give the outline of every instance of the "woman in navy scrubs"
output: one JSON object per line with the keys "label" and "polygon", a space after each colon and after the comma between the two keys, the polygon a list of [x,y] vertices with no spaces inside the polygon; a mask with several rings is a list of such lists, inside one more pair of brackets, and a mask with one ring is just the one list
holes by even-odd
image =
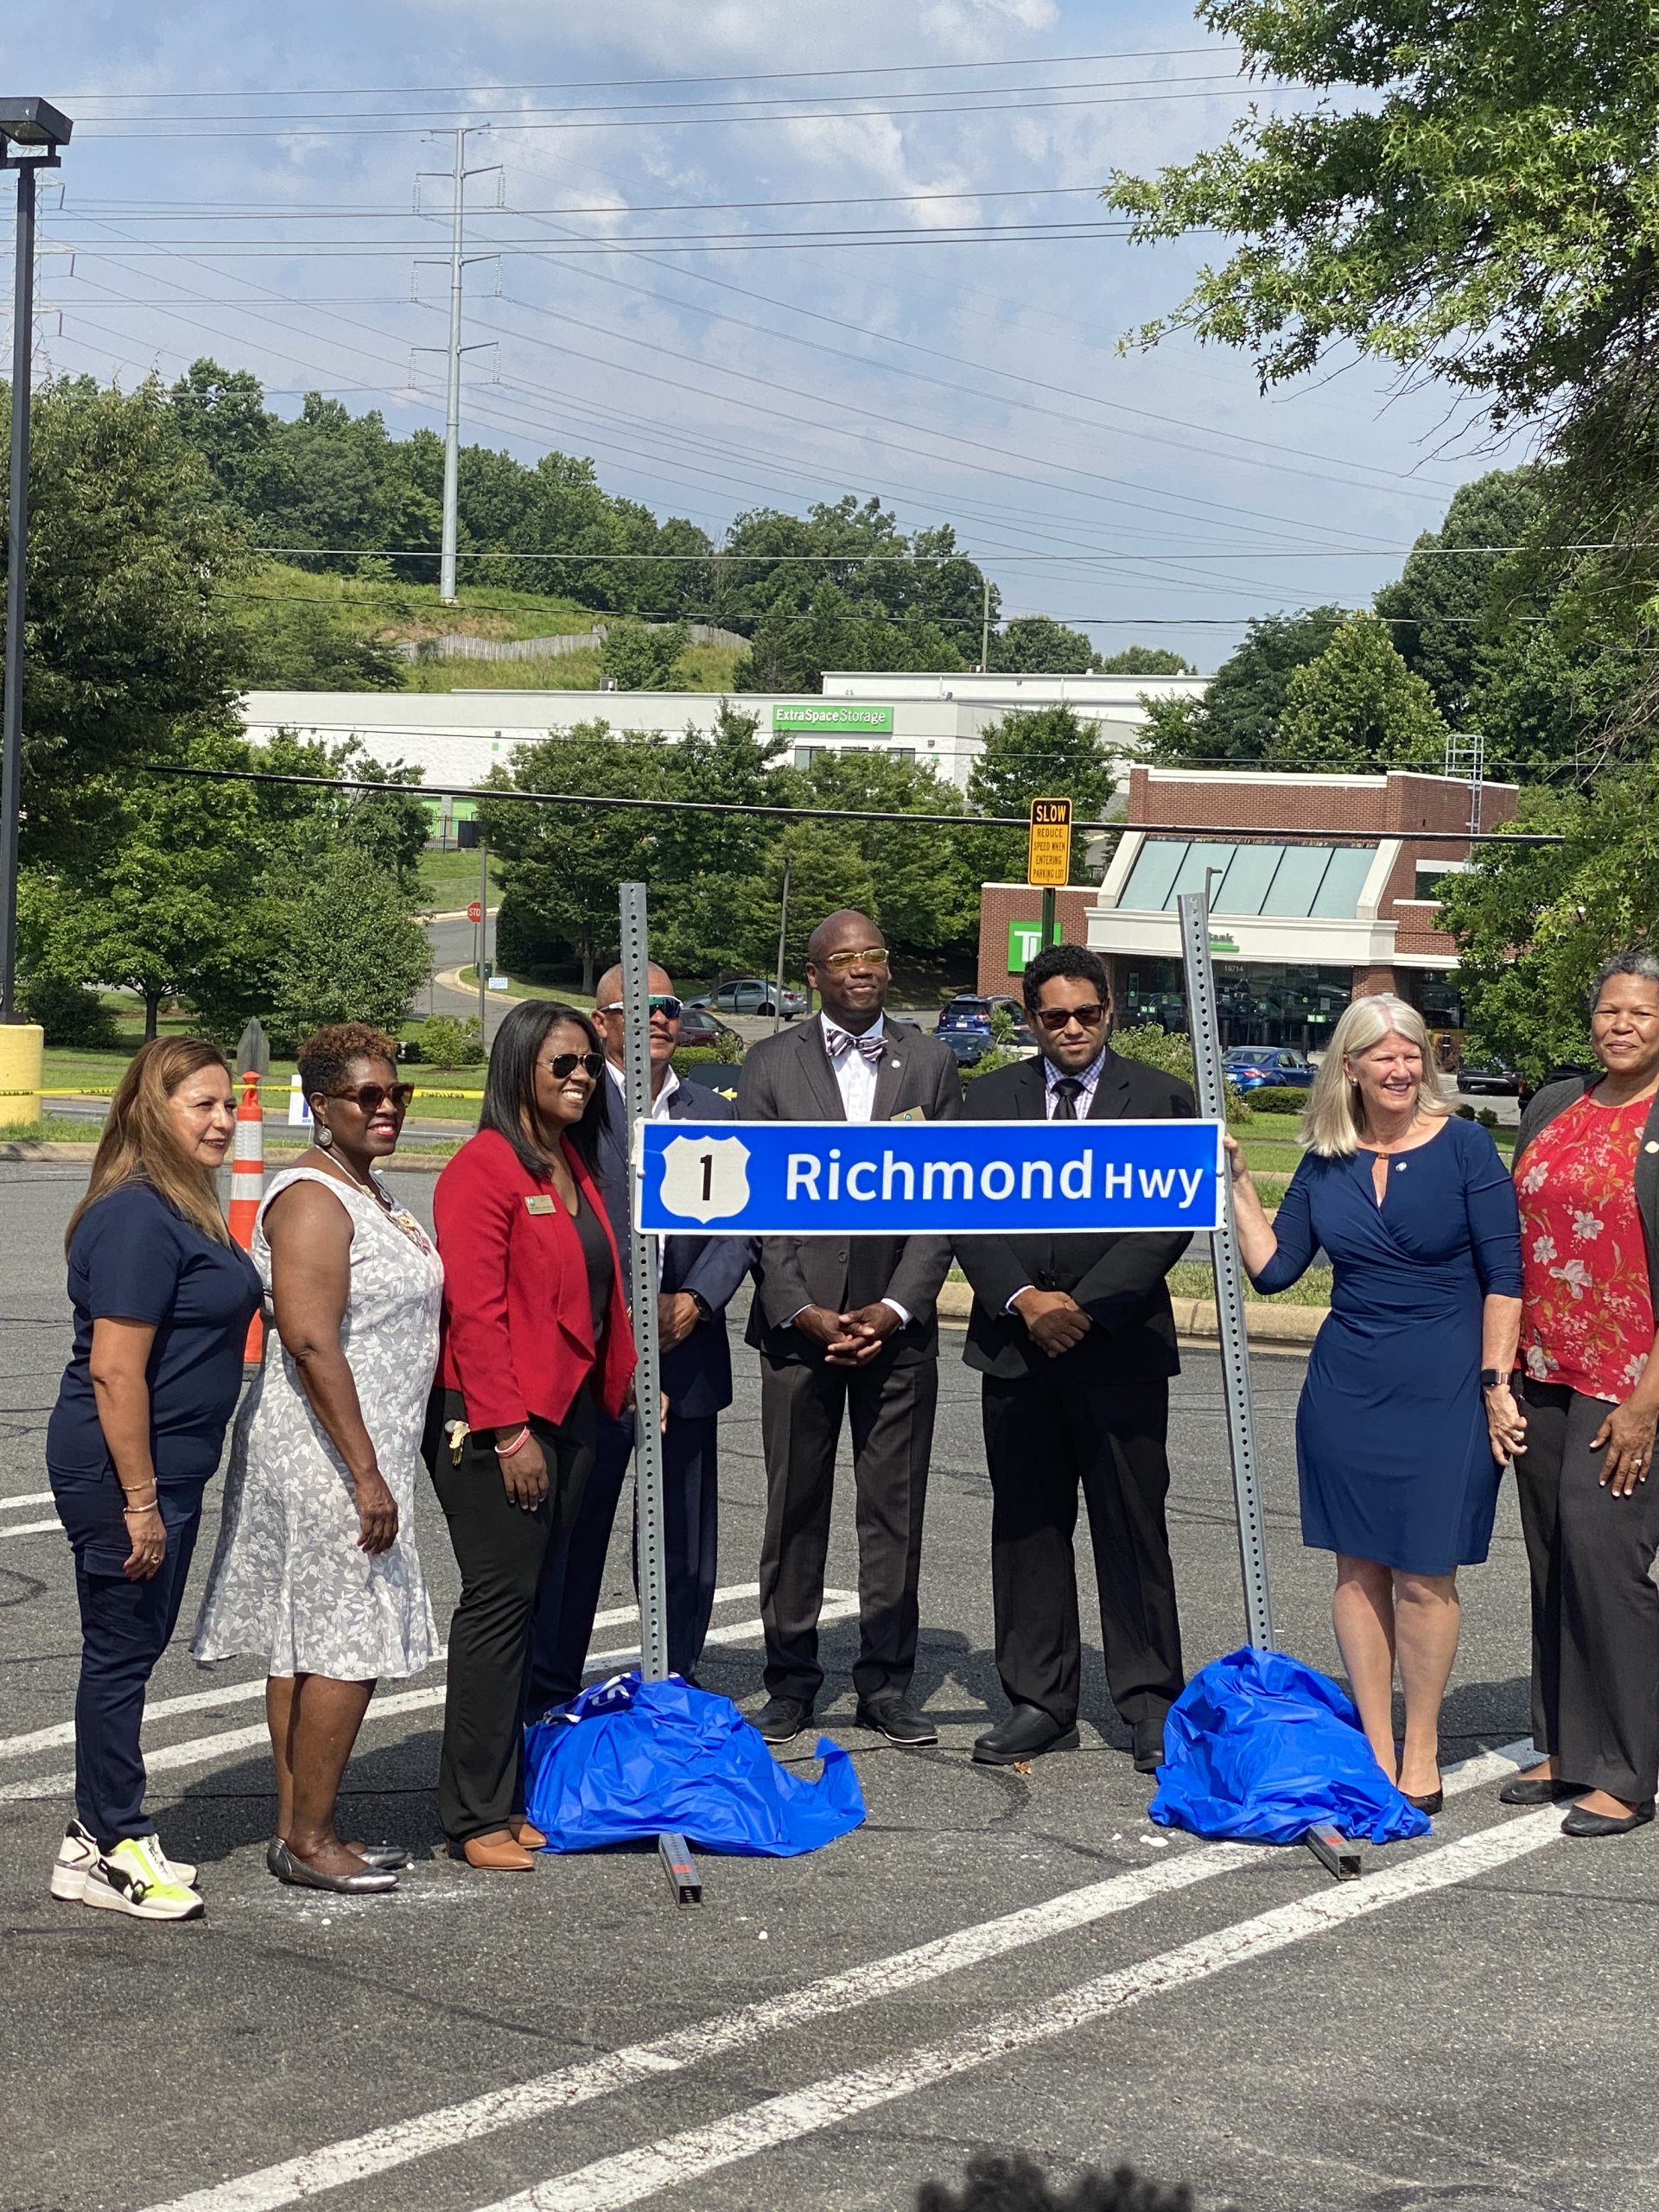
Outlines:
{"label": "woman in navy scrubs", "polygon": [[51,1894],[144,1919],[185,1920],[201,1916],[193,1866],[168,1860],[146,1816],[140,1733],[148,1681],[176,1625],[207,1482],[215,1471],[240,1388],[247,1332],[262,1295],[257,1271],[228,1236],[215,1182],[235,1125],[232,1080],[217,1049],[197,1039],[148,1042],[133,1058],[112,1103],[86,1193],[66,1236],[75,1344],[47,1432],[47,1468],[58,1512],[73,1549],[84,1649],[76,1703],[76,1812],[53,1868]]}
{"label": "woman in navy scrubs", "polygon": [[[1363,1725],[1382,1769],[1423,1811],[1440,1809],[1438,1717],[1459,1641],[1458,1567],[1486,1559],[1503,1468],[1515,1446],[1516,1415],[1509,1388],[1522,1310],[1519,1217],[1513,1186],[1487,1131],[1447,1114],[1420,1014],[1390,994],[1357,999],[1339,1020],[1314,1085],[1302,1128],[1307,1147],[1273,1224],[1268,1222],[1237,1143],[1229,1138],[1241,1256],[1258,1289],[1270,1294],[1290,1287],[1323,1249],[1333,1266],[1332,1309],[1310,1355],[1296,1425],[1304,1543],[1338,1554],[1333,1625]],[[1396,1760],[1391,1703],[1396,1665],[1405,1702],[1405,1740]]]}

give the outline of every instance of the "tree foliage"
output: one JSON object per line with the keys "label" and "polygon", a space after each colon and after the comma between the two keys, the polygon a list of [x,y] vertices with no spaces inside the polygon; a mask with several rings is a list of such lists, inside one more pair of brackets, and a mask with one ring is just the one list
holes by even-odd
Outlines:
{"label": "tree foliage", "polygon": [[1043,614],[1028,614],[1013,618],[990,640],[990,669],[995,672],[1050,674],[1091,672],[1099,664],[1088,635]]}
{"label": "tree foliage", "polygon": [[[1026,817],[1033,798],[1071,797],[1075,822],[1103,820],[1116,787],[1110,753],[1093,725],[1082,720],[1069,704],[1012,711],[982,732],[982,750],[971,770],[968,789],[969,806],[976,812],[998,817]],[[1027,846],[1023,832],[985,830],[968,842],[980,880],[1024,881]],[[1087,835],[1079,829],[1072,836],[1071,880],[1082,881]]]}
{"label": "tree foliage", "polygon": [[685,622],[652,626],[630,619],[613,622],[607,627],[601,658],[601,674],[621,690],[669,690],[675,688],[683,672],[681,665],[690,637]]}
{"label": "tree foliage", "polygon": [[1285,704],[1266,757],[1269,766],[1288,769],[1361,772],[1412,767],[1432,774],[1444,772],[1448,730],[1426,682],[1410,671],[1395,649],[1383,623],[1371,613],[1359,613],[1338,626],[1323,652],[1293,672],[1286,687]]}
{"label": "tree foliage", "polygon": [[1275,739],[1294,673],[1324,652],[1345,617],[1342,608],[1325,605],[1290,614],[1269,614],[1251,621],[1240,645],[1218,668],[1202,698],[1150,698],[1143,702],[1148,716],[1142,748],[1148,758],[1162,764],[1245,767],[1266,760]]}
{"label": "tree foliage", "polygon": [[805,608],[798,613],[781,605],[768,610],[756,626],[749,650],[738,659],[732,681],[736,692],[817,691],[826,670],[901,669],[956,671],[968,664],[952,637],[931,620],[918,616],[899,620],[860,607],[836,582],[826,580],[817,583]]}
{"label": "tree foliage", "polygon": [[284,887],[285,923],[275,950],[269,1024],[274,1041],[290,1051],[311,1031],[327,1023],[357,1020],[394,1033],[406,1017],[413,996],[429,974],[429,953],[425,936],[393,878],[347,846],[337,843],[316,856]]}
{"label": "tree foliage", "polygon": [[1109,675],[1152,676],[1190,675],[1197,672],[1181,655],[1167,649],[1133,644],[1111,655],[1096,658],[1094,664],[1096,672]]}

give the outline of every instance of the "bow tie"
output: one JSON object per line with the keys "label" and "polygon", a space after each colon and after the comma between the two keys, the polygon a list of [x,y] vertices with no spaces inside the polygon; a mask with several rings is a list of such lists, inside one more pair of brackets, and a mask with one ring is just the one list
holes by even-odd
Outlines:
{"label": "bow tie", "polygon": [[831,1058],[836,1058],[849,1049],[856,1052],[870,1065],[876,1065],[885,1052],[885,1036],[880,1033],[853,1034],[827,1021],[824,1026],[826,1050]]}

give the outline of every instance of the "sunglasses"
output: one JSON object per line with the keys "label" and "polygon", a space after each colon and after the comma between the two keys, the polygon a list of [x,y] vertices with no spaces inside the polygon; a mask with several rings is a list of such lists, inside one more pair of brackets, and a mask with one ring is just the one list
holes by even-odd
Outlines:
{"label": "sunglasses", "polygon": [[1107,1018],[1107,1007],[1096,1001],[1076,1007],[1038,1009],[1033,1018],[1051,1034],[1061,1032],[1074,1021],[1085,1029],[1099,1027]]}
{"label": "sunglasses", "polygon": [[884,968],[888,964],[889,954],[887,948],[878,946],[855,950],[838,950],[827,955],[822,965],[835,972],[842,972],[859,963]]}
{"label": "sunglasses", "polygon": [[[659,1015],[671,1023],[679,1020],[683,1010],[683,1001],[673,994],[657,994],[649,996],[648,1009],[651,1015]],[[595,1011],[609,1014],[626,1012],[624,1002],[615,1001],[599,1007]]]}
{"label": "sunglasses", "polygon": [[365,1114],[374,1114],[387,1102],[399,1113],[406,1110],[415,1094],[415,1084],[407,1081],[396,1083],[389,1088],[374,1084],[365,1084],[354,1089],[324,1094],[333,1099],[354,1102]]}
{"label": "sunglasses", "polygon": [[567,1078],[580,1067],[596,1081],[604,1072],[607,1059],[602,1052],[590,1051],[584,1053],[569,1052],[558,1053],[537,1064],[560,1081]]}

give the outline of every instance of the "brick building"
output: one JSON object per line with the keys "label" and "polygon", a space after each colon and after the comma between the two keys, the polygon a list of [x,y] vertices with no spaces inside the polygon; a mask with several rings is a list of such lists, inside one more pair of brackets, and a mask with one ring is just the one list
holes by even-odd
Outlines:
{"label": "brick building", "polygon": [[[1282,1045],[1319,1050],[1351,997],[1392,989],[1417,1007],[1432,1030],[1458,1033],[1463,1027],[1453,943],[1438,925],[1437,880],[1466,866],[1471,847],[1464,841],[1427,842],[1421,833],[1467,831],[1472,800],[1469,784],[1447,778],[1399,772],[1376,776],[1217,772],[1134,766],[1130,774],[1127,823],[1100,887],[1061,892],[1056,916],[1063,939],[1088,943],[1107,960],[1121,1021],[1182,1026],[1185,1005],[1175,899],[1211,880],[1212,945],[1225,1045]],[[1040,893],[1024,886],[986,885],[982,893],[979,989],[989,993],[1017,990],[1019,970],[1039,939]],[[1516,816],[1516,788],[1487,784],[1479,793],[1479,828],[1490,829]]]}

